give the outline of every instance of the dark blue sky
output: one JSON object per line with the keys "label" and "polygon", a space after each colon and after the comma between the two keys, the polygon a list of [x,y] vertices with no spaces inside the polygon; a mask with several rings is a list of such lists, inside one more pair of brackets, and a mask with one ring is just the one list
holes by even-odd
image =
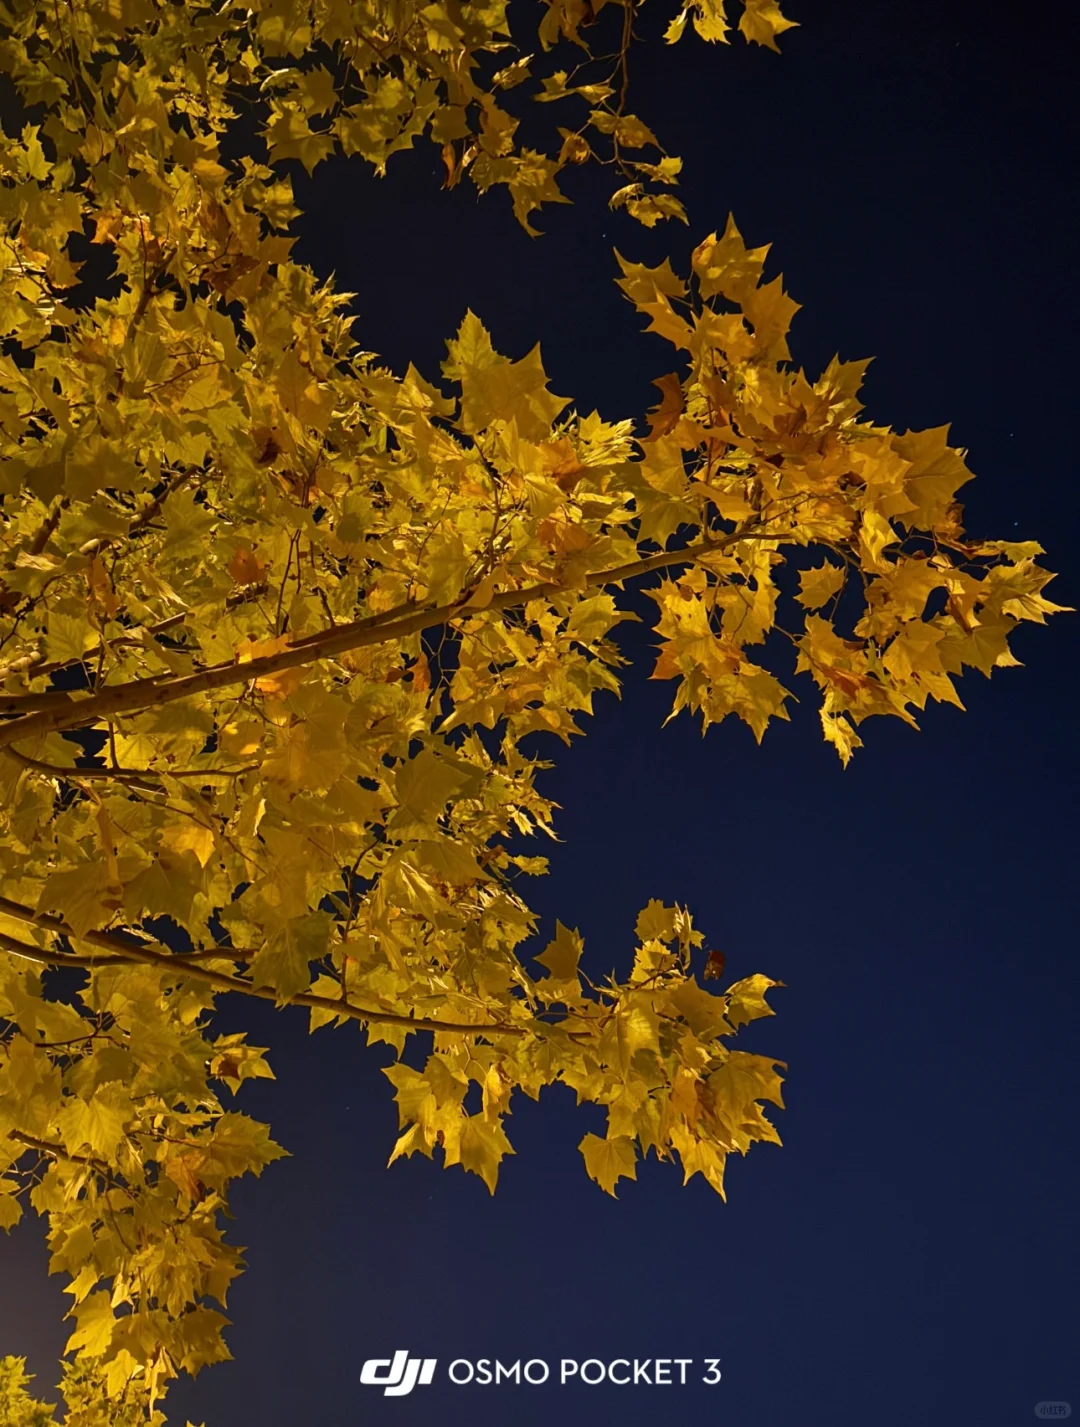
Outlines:
{"label": "dark blue sky", "polygon": [[[537,909],[581,929],[593,971],[628,964],[635,913],[649,896],[686,902],[735,977],[761,970],[788,983],[773,999],[779,1016],[743,1032],[744,1044],[789,1062],[782,1151],[764,1145],[728,1167],[728,1204],[651,1160],[614,1202],[587,1180],[575,1146],[595,1120],[561,1090],[520,1105],[508,1127],[516,1148],[492,1200],[479,1179],[416,1159],[383,1169],[397,1124],[382,1048],[368,1050],[354,1029],[307,1036],[304,1014],[223,1005],[223,1017],[273,1047],[279,1081],[246,1088],[240,1106],[268,1120],[294,1156],[236,1191],[232,1239],[247,1246],[250,1267],[230,1296],[232,1362],[172,1392],[169,1419],[225,1427],[346,1427],[429,1422],[486,1427],[707,1421],[721,1427],[1021,1427],[1041,1400],[1080,1401],[1077,1221],[1076,717],[1080,622],[1065,616],[1016,640],[1025,668],[962,681],[967,713],[933,706],[918,733],[872,721],[848,772],[819,739],[811,699],[757,748],[746,728],[722,726],[704,739],[685,715],[661,732],[672,688],[646,681],[648,632],[632,626],[625,645],[640,655],[620,704],[609,698],[545,785],[562,806],[551,877],[533,891]],[[542,212],[543,239],[526,238],[498,196],[438,192],[434,150],[399,158],[381,184],[336,161],[304,186],[302,256],[358,294],[359,339],[400,368],[410,358],[431,375],[468,304],[514,357],[540,339],[553,388],[612,418],[641,413],[670,359],[614,288],[613,243],[634,260],[680,259],[732,209],[749,243],[769,242],[801,311],[791,341],[800,364],[877,354],[866,387],[870,415],[899,427],[952,423],[979,479],[964,491],[969,528],[981,536],[1041,539],[1060,574],[1049,595],[1080,605],[1073,339],[1077,330],[1076,17],[1068,0],[1038,6],[792,0],[783,57],[743,47],[640,48],[633,105],[686,161],[683,195],[694,226],[649,233],[607,213],[587,172],[577,207]],[[438,1358],[720,1357],[720,1387],[424,1388],[398,1401],[359,1386],[360,1361],[402,1348]],[[59,1284],[49,1283],[37,1224],[0,1245],[0,1347],[29,1355],[44,1387],[65,1334]]]}

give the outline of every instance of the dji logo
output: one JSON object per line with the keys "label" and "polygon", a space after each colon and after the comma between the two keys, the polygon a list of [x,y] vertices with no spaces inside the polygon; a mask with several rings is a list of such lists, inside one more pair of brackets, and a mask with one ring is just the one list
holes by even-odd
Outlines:
{"label": "dji logo", "polygon": [[417,1384],[430,1386],[436,1365],[436,1359],[409,1358],[407,1350],[398,1350],[392,1360],[374,1359],[365,1361],[361,1370],[360,1379],[363,1385],[383,1386],[385,1396],[403,1396],[409,1394]]}

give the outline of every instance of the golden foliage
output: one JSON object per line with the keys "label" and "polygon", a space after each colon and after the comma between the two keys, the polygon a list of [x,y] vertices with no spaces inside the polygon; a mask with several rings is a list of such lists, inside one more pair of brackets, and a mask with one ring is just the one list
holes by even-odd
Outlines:
{"label": "golden foliage", "polygon": [[[796,307],[732,223],[695,247],[687,274],[622,260],[622,290],[676,353],[648,434],[580,412],[550,390],[538,349],[509,360],[471,312],[449,344],[442,383],[390,372],[354,343],[344,295],[289,258],[296,210],[284,161],[356,154],[376,168],[423,136],[440,145],[450,181],[506,186],[521,223],[559,194],[560,171],[601,155],[619,175],[613,202],[646,224],[684,212],[669,192],[681,166],[625,103],[632,6],[545,0],[537,40],[542,60],[510,50],[504,7],[264,0],[249,7],[74,2],[61,13],[23,0],[6,8],[0,54],[29,118],[0,148],[0,1179],[0,1226],[11,1228],[28,1202],[48,1219],[52,1267],[68,1275],[74,1325],[65,1391],[72,1426],[151,1421],[169,1378],[225,1357],[220,1309],[241,1262],[220,1229],[230,1183],[281,1156],[266,1127],[226,1107],[221,1090],[270,1073],[263,1049],[209,1030],[216,996],[242,994],[307,1008],[313,1026],[353,1021],[400,1052],[411,1033],[434,1033],[425,1068],[390,1067],[402,1128],[391,1157],[438,1153],[496,1186],[513,1096],[560,1081],[606,1111],[607,1133],[581,1141],[586,1170],[609,1193],[651,1151],[722,1191],[726,1155],[778,1137],[761,1104],[781,1105],[777,1062],[729,1046],[740,1025],[769,1013],[764,975],[709,992],[724,968],[682,908],[648,904],[628,980],[589,981],[578,934],[561,927],[532,972],[523,949],[535,925],[519,882],[546,867],[516,839],[553,830],[530,734],[575,735],[597,692],[617,690],[626,581],[657,572],[658,678],[675,680],[674,705],[714,723],[734,714],[759,738],[789,700],[780,652],[819,686],[824,733],[846,763],[869,714],[913,720],[929,699],[957,702],[955,675],[1014,663],[1006,641],[1018,622],[1050,613],[1037,545],[966,540],[955,496],[970,474],[943,430],[900,435],[862,419],[857,394],[865,363],[832,363],[816,381],[791,367],[786,334]],[[505,95],[529,95],[586,116],[546,154],[519,146]],[[261,113],[270,162],[223,157],[240,111]],[[669,28],[723,41],[729,25],[718,0],[694,0]],[[771,0],[746,0],[738,28],[770,48],[788,24]],[[112,263],[110,281],[88,292],[77,255],[87,234]],[[617,18],[615,63],[593,60],[585,31]],[[54,992],[51,969],[78,968],[79,994]],[[32,1421],[20,1368],[7,1364],[9,1390]],[[533,76],[568,46],[580,65]]]}

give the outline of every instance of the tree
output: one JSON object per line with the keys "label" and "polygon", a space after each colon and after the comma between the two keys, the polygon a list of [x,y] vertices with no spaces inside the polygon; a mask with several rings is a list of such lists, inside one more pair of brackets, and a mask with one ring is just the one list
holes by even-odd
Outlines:
{"label": "tree", "polygon": [[[581,1140],[586,1170],[610,1194],[650,1150],[722,1191],[726,1155],[779,1137],[762,1104],[782,1105],[777,1061],[729,1045],[743,1024],[771,1013],[764,974],[713,991],[724,967],[684,908],[647,903],[628,979],[587,977],[579,934],[560,925],[532,973],[524,946],[536,926],[520,885],[547,866],[521,839],[554,830],[538,781],[547,733],[568,742],[625,662],[612,630],[635,614],[624,587],[644,576],[658,609],[656,678],[675,680],[674,710],[745,721],[759,741],[771,719],[786,717],[785,659],[819,691],[822,731],[846,765],[871,714],[914,720],[930,699],[958,704],[954,676],[1012,664],[1008,634],[1051,611],[1037,545],[966,538],[955,494],[971,475],[944,429],[900,435],[861,416],[862,362],[834,362],[814,381],[792,366],[786,336],[796,306],[730,220],[676,269],[620,259],[622,291],[675,352],[646,430],[584,414],[550,391],[538,350],[508,360],[471,312],[449,343],[442,384],[390,372],[353,340],[346,295],[290,259],[291,160],[311,168],[336,149],[376,166],[422,137],[441,146],[449,184],[505,185],[526,228],[568,166],[597,161],[618,176],[610,204],[649,226],[686,215],[670,191],[681,167],[627,105],[635,7],[544,0],[536,61],[511,46],[503,6],[302,3],[70,6],[62,13],[22,0],[4,7],[2,57],[24,115],[3,146],[0,402],[0,677],[0,1224],[10,1229],[28,1202],[48,1220],[52,1267],[69,1275],[75,1323],[64,1387],[70,1427],[162,1420],[155,1405],[171,1377],[225,1357],[222,1306],[242,1262],[220,1227],[230,1181],[281,1156],[266,1127],[229,1108],[223,1094],[270,1072],[265,1049],[211,1029],[216,997],[236,993],[307,1010],[313,1027],[354,1023],[399,1053],[389,1070],[403,1131],[390,1157],[437,1154],[496,1185],[512,1097],[560,1081],[607,1111],[607,1134]],[[520,145],[508,93],[529,94],[579,117],[545,152]],[[720,0],[693,0],[666,32],[726,38]],[[770,47],[789,24],[771,0],[746,0],[738,28]],[[13,1359],[5,1370],[23,1414],[35,1412]],[[593,59],[592,26],[613,52]]]}

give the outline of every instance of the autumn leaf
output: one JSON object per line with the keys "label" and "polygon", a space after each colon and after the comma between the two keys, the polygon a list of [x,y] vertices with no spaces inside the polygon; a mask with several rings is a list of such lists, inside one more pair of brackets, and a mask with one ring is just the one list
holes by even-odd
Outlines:
{"label": "autumn leaf", "polygon": [[643,941],[656,940],[664,942],[674,939],[677,908],[666,906],[653,898],[638,915],[635,927],[636,936]]}
{"label": "autumn leaf", "polygon": [[229,572],[236,583],[243,585],[258,583],[265,579],[267,566],[254,551],[240,546],[234,553],[229,563]]}
{"label": "autumn leaf", "polygon": [[70,1152],[74,1153],[88,1147],[90,1151],[107,1159],[113,1156],[124,1133],[124,1126],[131,1109],[127,1090],[119,1086],[113,1085],[98,1090],[87,1103],[75,1097],[70,1098],[58,1117],[61,1138]]}
{"label": "autumn leaf", "polygon": [[68,1353],[79,1351],[90,1357],[98,1356],[108,1348],[113,1336],[116,1321],[107,1293],[98,1291],[92,1294],[71,1310],[71,1315],[76,1319],[77,1327],[68,1339],[65,1349]]}
{"label": "autumn leaf", "polygon": [[[708,955],[703,973],[703,979],[707,980],[718,979],[722,976],[726,963],[726,958],[723,952],[713,951]],[[730,1019],[731,1015],[729,1007],[728,1018]]]}
{"label": "autumn leaf", "polygon": [[92,929],[105,925],[113,919],[116,909],[113,899],[114,891],[110,884],[108,867],[102,862],[93,861],[72,867],[51,872],[46,879],[37,906],[42,911],[54,909],[61,911],[68,924],[80,935]]}
{"label": "autumn leaf", "polygon": [[213,854],[215,842],[212,829],[200,825],[196,822],[190,820],[187,824],[174,825],[166,828],[162,836],[161,846],[176,854],[191,851],[195,855],[200,865],[205,867]]}
{"label": "autumn leaf", "polygon": [[748,40],[779,52],[777,37],[785,31],[796,26],[797,22],[785,18],[775,0],[744,0],[744,10],[739,22],[739,29]]}
{"label": "autumn leaf", "polygon": [[15,1226],[21,1219],[23,1212],[22,1205],[14,1196],[19,1186],[15,1180],[0,1179],[0,1228],[6,1232]]}
{"label": "autumn leaf", "polygon": [[651,129],[636,116],[630,114],[617,116],[613,131],[617,141],[625,147],[635,149],[657,144],[657,140]]}
{"label": "autumn leaf", "polygon": [[553,980],[573,980],[577,978],[579,961],[583,950],[583,942],[578,932],[569,930],[557,921],[555,938],[550,942],[544,952],[537,956],[536,960],[548,970]]}
{"label": "autumn leaf", "polygon": [[441,813],[448,800],[468,782],[468,774],[447,760],[439,758],[432,750],[425,750],[400,766],[395,781],[396,793],[402,812],[421,822],[426,822]]}
{"label": "autumn leaf", "polygon": [[799,603],[809,610],[815,610],[826,604],[843,586],[845,578],[844,570],[826,562],[823,566],[800,572],[800,592],[796,597]]}
{"label": "autumn leaf", "polygon": [[776,1014],[766,1002],[765,993],[772,988],[784,985],[758,973],[732,984],[726,992],[727,1002],[726,1016],[731,1025],[737,1028],[755,1019]]}
{"label": "autumn leaf", "polygon": [[593,1134],[587,1134],[580,1143],[579,1148],[584,1158],[588,1174],[609,1194],[616,1198],[615,1187],[618,1180],[623,1177],[636,1181],[636,1158],[633,1141],[627,1136],[620,1136],[610,1139],[602,1139]]}
{"label": "autumn leaf", "polygon": [[488,1122],[484,1117],[466,1116],[462,1125],[459,1151],[461,1167],[482,1177],[491,1194],[495,1192],[500,1164],[503,1157],[514,1152],[500,1124]]}

